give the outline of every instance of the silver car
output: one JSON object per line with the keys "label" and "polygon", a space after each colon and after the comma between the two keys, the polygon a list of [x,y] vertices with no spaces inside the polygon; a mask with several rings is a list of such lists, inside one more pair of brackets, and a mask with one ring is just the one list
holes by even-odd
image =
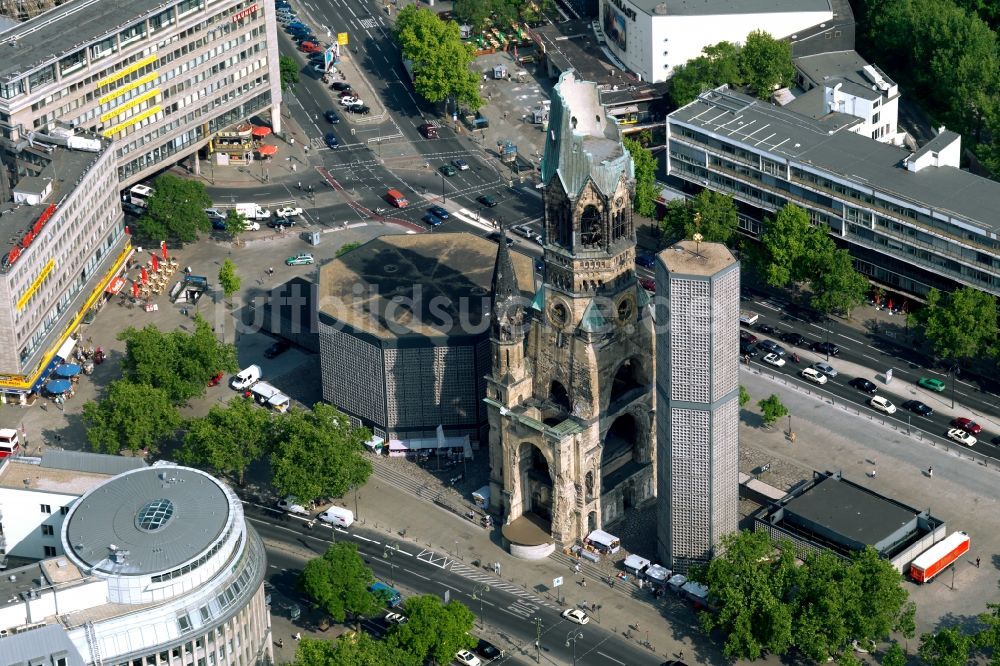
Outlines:
{"label": "silver car", "polygon": [[816,362],[811,367],[829,378],[835,378],[838,374],[837,370],[833,368],[830,364],[823,362]]}

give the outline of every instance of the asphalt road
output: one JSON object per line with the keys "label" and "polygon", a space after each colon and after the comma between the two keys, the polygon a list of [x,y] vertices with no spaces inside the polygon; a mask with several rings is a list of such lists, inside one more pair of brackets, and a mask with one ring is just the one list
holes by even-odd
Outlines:
{"label": "asphalt road", "polygon": [[[488,577],[449,555],[419,548],[409,543],[400,544],[398,553],[393,550],[395,543],[384,544],[385,534],[362,529],[338,530],[334,532],[324,525],[310,530],[301,520],[248,504],[246,508],[248,518],[265,540],[279,541],[320,554],[335,540],[348,539],[357,544],[361,553],[378,578],[398,588],[405,597],[412,594],[433,594],[461,601],[477,615],[477,628],[483,622],[489,629],[528,649],[523,654],[513,649],[493,664],[535,664],[536,617],[541,619],[540,657],[543,664],[574,664],[574,641],[566,639],[575,636],[576,663],[581,665],[638,666],[661,664],[663,659],[601,626],[595,617],[583,627],[560,617],[561,608],[549,600],[543,600],[502,581],[492,584],[488,592],[482,592],[483,583]],[[269,570],[268,581],[281,598],[307,604],[294,586],[297,574],[306,561],[288,549],[268,548]],[[387,630],[380,619],[364,623],[364,629],[378,636]]]}

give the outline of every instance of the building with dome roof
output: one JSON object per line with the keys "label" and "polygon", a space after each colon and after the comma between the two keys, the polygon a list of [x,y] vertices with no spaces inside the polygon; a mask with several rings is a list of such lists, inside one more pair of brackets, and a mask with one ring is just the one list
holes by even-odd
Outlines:
{"label": "building with dome roof", "polygon": [[0,587],[0,636],[0,663],[185,665],[190,664],[265,664],[273,660],[269,613],[263,589],[267,563],[262,540],[245,520],[240,500],[229,487],[203,471],[161,461],[152,466],[129,470],[93,487],[69,507],[61,526],[59,555],[16,569],[8,569]]}

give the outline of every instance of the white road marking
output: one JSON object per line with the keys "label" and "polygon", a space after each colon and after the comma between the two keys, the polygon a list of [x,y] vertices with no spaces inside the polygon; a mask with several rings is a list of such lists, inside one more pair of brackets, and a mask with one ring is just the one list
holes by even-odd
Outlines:
{"label": "white road marking", "polygon": [[419,577],[425,580],[431,580],[430,578],[419,573],[405,568],[401,568],[404,569],[402,570],[408,573]]}
{"label": "white road marking", "polygon": [[625,662],[623,662],[601,651],[596,651],[596,653],[616,663],[621,664],[625,666]]}
{"label": "white road marking", "polygon": [[848,336],[841,334],[836,334],[840,337],[844,338],[853,342],[857,344],[864,344],[864,343],[858,340],[852,338]]}
{"label": "white road marking", "polygon": [[757,304],[761,306],[774,311],[780,311],[780,308],[776,307],[773,306],[766,302],[761,301]]}

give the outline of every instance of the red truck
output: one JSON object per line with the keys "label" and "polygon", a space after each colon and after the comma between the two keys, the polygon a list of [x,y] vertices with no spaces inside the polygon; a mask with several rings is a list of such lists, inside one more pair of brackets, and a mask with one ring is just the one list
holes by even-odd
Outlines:
{"label": "red truck", "polygon": [[910,573],[913,580],[920,583],[927,583],[970,549],[970,536],[965,532],[954,532],[917,557],[911,564]]}

